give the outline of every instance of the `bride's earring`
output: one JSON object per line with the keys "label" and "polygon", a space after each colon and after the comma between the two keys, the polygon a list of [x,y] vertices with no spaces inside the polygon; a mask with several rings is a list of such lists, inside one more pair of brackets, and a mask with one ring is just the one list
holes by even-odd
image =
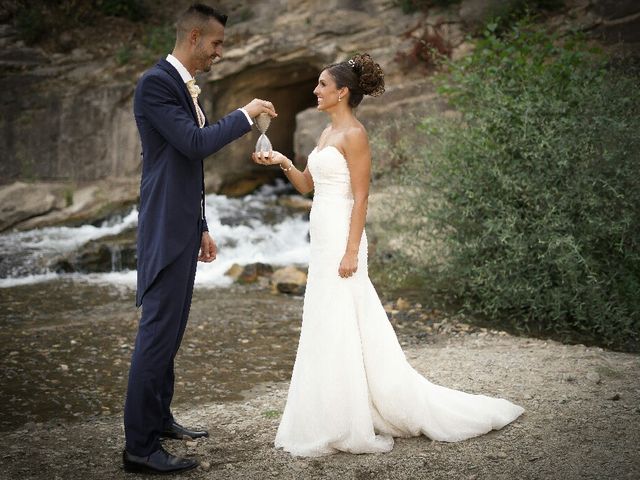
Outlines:
{"label": "bride's earring", "polygon": [[339,96],[338,101],[341,102],[341,98],[343,97]]}

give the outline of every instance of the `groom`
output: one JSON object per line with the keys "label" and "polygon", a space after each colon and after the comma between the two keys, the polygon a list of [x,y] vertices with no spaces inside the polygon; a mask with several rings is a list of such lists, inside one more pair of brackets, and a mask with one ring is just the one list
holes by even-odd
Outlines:
{"label": "groom", "polygon": [[197,71],[209,72],[216,57],[221,57],[227,16],[206,5],[194,4],[178,18],[175,50],[141,77],[136,88],[134,100],[134,115],[141,139],[143,155],[138,232],[138,279],[136,305],[143,309],[131,363],[124,417],[126,442],[123,458],[124,470],[131,472],[168,473],[188,470],[198,466],[195,460],[173,456],[160,445],[160,438],[195,438],[207,436],[207,431],[196,431],[179,425],[173,417],[170,408],[174,387],[174,359],[181,342],[189,314],[197,261],[211,262],[216,258],[217,247],[209,233],[205,216],[203,159],[251,130],[252,119],[262,112],[276,117],[272,103],[257,99],[210,125],[198,100],[199,89],[193,78]]}

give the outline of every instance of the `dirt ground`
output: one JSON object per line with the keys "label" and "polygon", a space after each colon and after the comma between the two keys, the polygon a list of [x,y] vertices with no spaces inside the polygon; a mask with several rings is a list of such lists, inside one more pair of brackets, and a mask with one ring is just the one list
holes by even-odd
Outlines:
{"label": "dirt ground", "polygon": [[[195,479],[327,478],[332,479],[565,479],[640,479],[640,361],[637,356],[502,335],[469,334],[463,337],[444,339],[433,345],[406,348],[407,359],[420,371],[436,382],[467,391],[502,396],[524,406],[527,412],[514,424],[485,436],[455,444],[433,442],[423,437],[397,440],[394,450],[389,454],[361,455],[340,454],[314,459],[296,458],[273,448],[273,440],[286,396],[287,382],[269,383],[253,389],[244,401],[214,403],[180,408],[175,414],[186,425],[201,425],[209,428],[212,437],[194,442],[166,441],[166,448],[176,453],[193,455],[203,463],[200,468],[183,476]],[[85,479],[132,478],[122,471],[120,459],[123,441],[120,416],[110,417],[75,423],[28,424],[18,430],[5,434],[0,441],[3,467],[2,478]]]}
{"label": "dirt ground", "polygon": [[[208,427],[211,437],[193,442],[167,441],[164,447],[175,453],[192,455],[202,461],[199,468],[182,476],[193,479],[499,479],[640,479],[640,356],[575,345],[564,345],[551,341],[514,337],[504,333],[455,327],[425,339],[424,335],[407,335],[399,328],[399,336],[411,365],[434,382],[470,392],[501,396],[525,407],[526,413],[513,424],[500,431],[459,443],[433,442],[424,437],[397,440],[391,453],[358,455],[341,454],[311,459],[294,457],[273,447],[273,441],[285,400],[288,383],[284,381],[262,382],[245,393],[243,400],[204,403],[184,401],[174,410],[178,420],[187,425]],[[1,479],[114,479],[137,478],[121,469],[121,456],[124,439],[120,413],[75,420],[55,420],[26,423],[16,429],[3,432],[0,442],[2,464]]]}

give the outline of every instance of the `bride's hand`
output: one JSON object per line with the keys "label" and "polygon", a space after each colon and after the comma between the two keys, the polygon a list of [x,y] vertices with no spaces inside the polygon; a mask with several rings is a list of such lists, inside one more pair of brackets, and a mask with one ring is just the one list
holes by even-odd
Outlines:
{"label": "bride's hand", "polygon": [[252,158],[255,163],[265,165],[275,165],[280,164],[287,161],[287,157],[277,151],[272,151],[267,154],[267,152],[255,152],[252,154]]}
{"label": "bride's hand", "polygon": [[348,278],[352,276],[357,270],[358,262],[357,254],[345,253],[340,263],[338,271],[340,277],[344,278]]}

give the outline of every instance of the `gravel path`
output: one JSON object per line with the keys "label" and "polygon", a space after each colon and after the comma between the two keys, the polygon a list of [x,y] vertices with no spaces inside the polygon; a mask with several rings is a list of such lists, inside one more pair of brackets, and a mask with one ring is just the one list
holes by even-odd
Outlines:
{"label": "gravel path", "polygon": [[[274,449],[272,443],[286,395],[287,382],[262,383],[246,393],[245,400],[194,405],[183,402],[175,413],[182,423],[208,427],[212,438],[191,442],[172,441],[165,444],[174,453],[192,454],[201,460],[203,466],[183,476],[194,479],[466,479],[640,479],[640,356],[575,345],[563,345],[556,342],[514,337],[504,333],[463,327],[427,337],[399,333],[408,359],[416,369],[437,383],[471,392],[502,396],[524,406],[527,411],[518,421],[500,431],[456,444],[433,442],[423,437],[397,440],[394,450],[389,454],[361,455],[340,454],[314,459],[296,458]],[[138,478],[122,472],[120,460],[123,438],[120,416],[114,414],[81,421],[30,422],[13,431],[4,432],[0,444],[3,465],[0,477],[10,479],[111,479]]]}

